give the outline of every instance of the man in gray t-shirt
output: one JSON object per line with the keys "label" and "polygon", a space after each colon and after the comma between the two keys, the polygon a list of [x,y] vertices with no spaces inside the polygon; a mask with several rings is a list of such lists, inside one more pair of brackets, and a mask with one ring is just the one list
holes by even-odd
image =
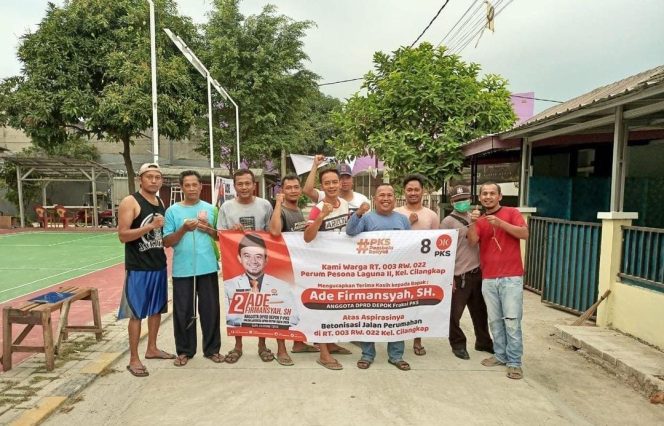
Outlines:
{"label": "man in gray t-shirt", "polygon": [[[235,172],[233,178],[236,198],[222,204],[219,214],[217,225],[218,229],[245,231],[267,231],[273,208],[267,200],[254,196],[254,192],[256,184],[253,172],[247,169],[242,169]],[[236,363],[242,355],[242,336],[235,336],[235,348],[229,352],[224,360],[228,363]],[[274,354],[266,347],[265,338],[259,338],[258,351],[261,360],[267,362],[274,360]]]}
{"label": "man in gray t-shirt", "polygon": [[253,196],[252,192],[250,199],[246,200],[240,199],[239,195],[235,199],[225,202],[221,207],[218,218],[217,229],[229,229],[251,231],[261,231],[268,230],[269,221],[272,215],[273,209],[270,202],[262,198]]}

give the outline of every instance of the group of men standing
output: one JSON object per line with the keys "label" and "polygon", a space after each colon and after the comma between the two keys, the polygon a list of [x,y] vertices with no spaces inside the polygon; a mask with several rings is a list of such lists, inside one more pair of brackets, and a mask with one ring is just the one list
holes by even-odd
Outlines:
{"label": "group of men standing", "polygon": [[[466,346],[467,338],[458,324],[467,305],[475,332],[475,350],[493,353],[481,363],[488,367],[507,365],[507,377],[522,379],[521,358],[523,353],[521,332],[523,271],[519,240],[528,238],[527,227],[518,210],[500,205],[502,197],[500,186],[491,182],[481,186],[479,200],[484,210],[471,209],[472,192],[465,186],[452,187],[448,195],[454,211],[441,222],[437,213],[423,206],[424,177],[414,174],[403,179],[405,205],[397,208],[394,188],[388,184],[378,185],[373,196],[374,212],[366,196],[353,191],[351,168],[345,164],[318,171],[324,157],[315,155],[310,174],[302,188],[296,175],[284,176],[274,209],[268,201],[254,195],[256,182],[251,170],[239,170],[232,176],[237,197],[224,203],[219,211],[200,198],[202,186],[200,175],[194,171],[183,172],[179,177],[185,199],[166,210],[158,196],[162,176],[158,164],[144,164],[139,171],[140,190],[122,200],[119,210],[119,238],[125,245],[127,276],[118,318],[129,318],[130,363],[126,368],[135,376],[149,375],[138,354],[141,319],[148,318],[148,343],[145,358],[172,359],[176,366],[184,366],[196,353],[196,320],[200,316],[204,356],[216,363],[236,363],[243,354],[242,337],[235,337],[235,347],[225,355],[221,354],[217,229],[244,231],[245,235],[238,249],[238,259],[246,273],[224,284],[228,303],[236,291],[259,292],[270,287],[273,294],[279,291],[279,283],[263,272],[268,259],[264,241],[251,231],[267,231],[278,237],[283,232],[303,231],[305,243],[313,241],[319,232],[344,231],[351,236],[367,231],[457,229],[459,234],[451,308],[449,341],[454,355],[465,360],[470,358]],[[173,247],[173,286],[174,330],[177,356],[156,348],[156,339],[161,313],[166,311],[166,260],[163,247]],[[349,350],[333,343],[312,345],[294,341],[291,353],[319,352],[319,365],[334,371],[344,368],[333,355],[352,354]],[[258,339],[258,355],[265,363],[274,360],[285,366],[294,365],[283,340],[277,340],[277,357],[267,347],[264,337]],[[402,371],[411,367],[403,358],[406,345],[402,342],[388,342],[388,362]],[[361,369],[369,369],[376,355],[374,343],[361,342],[362,355],[356,366]],[[306,219],[297,204],[303,192],[316,203]],[[421,339],[416,337],[413,344],[414,354],[421,356],[427,354]],[[317,175],[321,190],[314,188]]]}

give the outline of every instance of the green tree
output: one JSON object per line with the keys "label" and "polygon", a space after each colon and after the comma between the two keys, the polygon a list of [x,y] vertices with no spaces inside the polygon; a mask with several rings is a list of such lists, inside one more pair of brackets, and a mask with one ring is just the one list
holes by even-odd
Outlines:
{"label": "green tree", "polygon": [[340,129],[331,117],[333,113],[341,110],[342,106],[342,102],[338,99],[324,94],[317,90],[315,92],[307,96],[303,100],[303,106],[300,110],[295,121],[294,134],[292,138],[292,142],[289,146],[289,150],[293,153],[334,155],[334,151],[328,142],[339,134]]}
{"label": "green tree", "polygon": [[[312,27],[313,23],[309,21],[295,21],[286,16],[277,14],[275,6],[266,5],[260,14],[245,17],[239,13],[239,0],[214,0],[208,23],[204,27],[207,45],[200,57],[214,76],[240,106],[240,135],[242,160],[252,165],[262,165],[265,160],[278,158],[282,148],[290,151],[301,130],[299,121],[308,96],[315,96],[318,91],[316,85],[317,75],[306,69],[304,63],[308,58],[303,49],[303,38],[306,30]],[[217,104],[220,108],[215,121],[215,140],[220,142],[222,155],[221,162],[232,169],[236,162],[235,135],[235,112],[231,104],[222,101]],[[207,142],[201,141],[199,152],[208,152]]]}
{"label": "green tree", "polygon": [[340,158],[373,152],[388,165],[391,177],[398,179],[409,173],[418,172],[429,178],[429,188],[439,188],[443,182],[459,172],[463,159],[460,149],[460,144],[482,135],[506,129],[513,124],[516,118],[511,106],[506,79],[490,74],[479,77],[480,65],[472,63],[464,63],[459,56],[447,54],[445,46],[435,48],[426,42],[415,48],[402,47],[390,55],[379,52],[374,54],[374,70],[365,75],[363,86],[367,95],[358,93],[351,97],[341,112],[333,117],[342,131],[331,143]]}
{"label": "green tree", "polygon": [[[148,2],[131,0],[68,0],[60,8],[49,2],[45,15],[36,31],[22,36],[17,56],[23,64],[22,74],[5,80],[0,98],[3,121],[13,127],[21,129],[32,138],[33,144],[46,150],[66,142],[72,137],[84,136],[123,143],[122,155],[128,174],[130,191],[134,191],[134,173],[130,150],[134,140],[152,126],[149,19]],[[157,34],[159,129],[161,134],[173,139],[181,139],[187,136],[203,102],[201,85],[192,79],[194,71],[163,32],[159,30]],[[191,20],[178,16],[174,0],[156,0],[157,29],[168,27],[195,43],[200,43],[200,38]]]}

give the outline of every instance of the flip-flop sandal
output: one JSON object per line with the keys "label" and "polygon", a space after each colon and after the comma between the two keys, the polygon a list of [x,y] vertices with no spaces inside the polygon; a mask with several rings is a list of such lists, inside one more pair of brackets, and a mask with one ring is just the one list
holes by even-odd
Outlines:
{"label": "flip-flop sandal", "polygon": [[507,374],[506,374],[508,378],[516,380],[519,380],[523,378],[523,373],[521,368],[519,367],[508,367],[507,370]]}
{"label": "flip-flop sandal", "polygon": [[176,357],[173,363],[176,367],[181,367],[185,366],[188,362],[189,361],[189,357],[185,355],[180,355]]}
{"label": "flip-flop sandal", "polygon": [[343,366],[337,361],[323,362],[322,360],[318,359],[315,361],[320,365],[330,370],[342,370]]}
{"label": "flip-flop sandal", "polygon": [[481,360],[481,364],[486,367],[492,367],[501,366],[505,365],[505,363],[500,361],[494,356]]}
{"label": "flip-flop sandal", "polygon": [[360,369],[368,369],[371,365],[372,363],[366,360],[361,359],[357,361],[357,367]]}
{"label": "flip-flop sandal", "polygon": [[339,346],[339,347],[329,351],[330,354],[345,355],[351,355],[352,353],[351,351],[345,348]]}
{"label": "flip-flop sandal", "polygon": [[274,355],[269,348],[262,348],[258,350],[258,354],[260,358],[263,362],[270,362],[274,360]]}
{"label": "flip-flop sandal", "polygon": [[176,355],[160,350],[159,355],[155,356],[145,356],[145,359],[156,359],[165,360],[176,359]]}
{"label": "flip-flop sandal", "polygon": [[225,360],[225,356],[224,356],[219,353],[217,353],[209,356],[205,356],[205,357],[215,363],[223,363]]}
{"label": "flip-flop sandal", "polygon": [[235,363],[240,359],[242,355],[242,351],[240,350],[234,349],[230,351],[229,351],[225,357],[225,362],[231,364]]}
{"label": "flip-flop sandal", "polygon": [[276,360],[280,365],[285,366],[292,366],[295,364],[294,363],[290,357],[287,354],[282,356],[277,355]]}
{"label": "flip-flop sandal", "polygon": [[305,344],[303,347],[297,350],[291,350],[291,353],[316,353],[320,352],[320,349],[312,345]]}
{"label": "flip-flop sandal", "polygon": [[414,354],[418,356],[422,356],[426,355],[426,349],[422,346],[414,346],[413,348]]}
{"label": "flip-flop sandal", "polygon": [[133,376],[138,377],[145,377],[149,376],[149,373],[145,367],[135,367],[127,364],[126,368]]}
{"label": "flip-flop sandal", "polygon": [[402,371],[408,371],[411,369],[409,364],[405,361],[403,360],[392,362],[394,361],[388,360],[388,363],[395,366],[397,368]]}

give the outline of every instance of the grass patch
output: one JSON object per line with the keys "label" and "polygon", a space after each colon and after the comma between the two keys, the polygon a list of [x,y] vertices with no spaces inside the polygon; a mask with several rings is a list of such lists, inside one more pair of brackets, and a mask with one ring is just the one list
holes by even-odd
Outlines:
{"label": "grass patch", "polygon": [[32,384],[39,383],[45,381],[51,381],[55,379],[54,377],[40,376],[36,375],[38,376],[35,376],[31,377],[30,382]]}

